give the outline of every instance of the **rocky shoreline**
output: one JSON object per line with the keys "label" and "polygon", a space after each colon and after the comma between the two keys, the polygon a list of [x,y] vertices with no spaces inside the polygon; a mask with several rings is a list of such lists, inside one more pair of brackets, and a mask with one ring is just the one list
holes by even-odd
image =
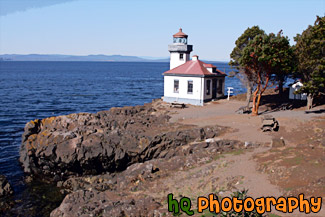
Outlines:
{"label": "rocky shoreline", "polygon": [[0,197],[5,197],[13,194],[13,191],[10,184],[7,179],[4,175],[0,175]]}
{"label": "rocky shoreline", "polygon": [[[162,205],[166,199],[156,195],[148,195],[143,191],[154,183],[178,171],[183,171],[210,159],[223,152],[244,147],[242,143],[238,141],[221,140],[217,138],[228,129],[219,126],[201,127],[169,122],[168,108],[159,100],[141,106],[116,108],[94,114],[88,113],[73,114],[31,121],[26,124],[22,138],[22,143],[20,151],[20,162],[29,179],[38,179],[56,184],[66,196],[59,207],[51,212],[51,216],[90,216],[153,216],[168,215],[167,206]],[[151,186],[160,191],[169,191],[161,186]]]}
{"label": "rocky shoreline", "polygon": [[14,192],[9,182],[8,181],[6,176],[2,175],[0,175],[0,214],[3,213],[4,213],[8,210],[14,205],[14,201],[13,201],[11,196],[12,196]]}
{"label": "rocky shoreline", "polygon": [[168,158],[174,155],[177,147],[193,142],[215,137],[221,132],[221,127],[214,127],[198,128],[168,123],[169,116],[165,114],[157,113],[157,110],[150,104],[147,105],[141,106],[118,108],[113,108],[108,111],[102,111],[95,114],[86,113],[74,114],[31,121],[26,124],[22,138],[22,143],[20,151],[20,161],[25,172],[38,176],[52,178],[56,181],[75,175],[94,175],[109,172],[118,172],[124,170],[133,163],[144,162],[154,158]]}

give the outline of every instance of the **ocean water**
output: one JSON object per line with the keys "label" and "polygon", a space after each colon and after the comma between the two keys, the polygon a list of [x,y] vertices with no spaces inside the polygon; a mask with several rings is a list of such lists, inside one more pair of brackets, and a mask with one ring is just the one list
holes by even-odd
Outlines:
{"label": "ocean water", "polygon": [[[102,110],[107,110],[112,107],[139,105],[150,102],[154,99],[163,96],[163,72],[169,69],[169,63],[148,62],[144,63],[136,62],[22,62],[0,61],[0,174],[6,175],[13,186],[16,193],[15,197],[26,202],[19,205],[20,210],[34,206],[27,201],[30,200],[36,202],[42,199],[30,192],[34,191],[31,186],[26,186],[23,181],[23,173],[18,162],[21,137],[26,122],[47,117],[82,112],[96,112]],[[244,88],[236,78],[226,77],[226,86],[235,87],[235,94],[246,92]],[[213,63],[222,71],[229,73],[230,69],[227,63]]]}

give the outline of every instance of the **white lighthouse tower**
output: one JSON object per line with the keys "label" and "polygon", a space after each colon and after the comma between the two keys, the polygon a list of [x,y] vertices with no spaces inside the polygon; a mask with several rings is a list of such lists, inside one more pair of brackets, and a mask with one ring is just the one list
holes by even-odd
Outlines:
{"label": "white lighthouse tower", "polygon": [[190,54],[194,46],[186,44],[188,36],[180,28],[179,32],[173,35],[173,44],[168,45],[168,49],[171,54],[170,57],[170,70],[163,73],[164,77],[164,101],[170,103],[179,103],[197,105],[203,106],[205,102],[224,97],[225,73],[219,70],[214,65],[205,63],[199,59],[198,55],[194,55],[190,61]]}
{"label": "white lighthouse tower", "polygon": [[174,34],[173,37],[173,44],[168,45],[168,49],[170,53],[170,69],[172,69],[176,67],[181,65],[190,60],[190,54],[193,49],[193,47],[192,45],[188,45],[187,42],[188,35],[187,35],[181,31],[183,30],[180,28],[178,33]]}

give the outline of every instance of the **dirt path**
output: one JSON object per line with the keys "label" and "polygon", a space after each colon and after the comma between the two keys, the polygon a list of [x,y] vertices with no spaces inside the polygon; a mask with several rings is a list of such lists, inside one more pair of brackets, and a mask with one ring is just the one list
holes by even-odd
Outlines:
{"label": "dirt path", "polygon": [[261,117],[253,117],[249,115],[244,115],[236,114],[236,110],[240,107],[244,105],[244,102],[238,101],[233,101],[221,100],[214,103],[210,103],[203,107],[199,107],[191,106],[185,109],[175,111],[175,113],[172,117],[171,121],[178,121],[185,124],[191,124],[201,126],[217,125],[230,127],[234,130],[228,133],[223,136],[224,139],[232,139],[250,142],[256,142],[260,143],[271,142],[271,136],[267,133],[262,133],[260,129],[261,121]]}
{"label": "dirt path", "polygon": [[[213,193],[223,197],[226,196],[230,196],[233,191],[248,189],[248,196],[255,198],[272,196],[277,198],[284,195],[284,190],[270,182],[268,175],[257,170],[258,164],[255,159],[255,156],[266,153],[270,151],[270,147],[259,147],[254,149],[238,150],[229,153],[219,154],[219,157],[211,161],[211,160],[203,158],[198,164],[189,169],[185,170],[181,169],[165,177],[155,181],[149,185],[146,191],[142,192],[155,198],[161,198],[160,202],[166,206],[167,204],[165,199],[166,195],[172,192],[174,194],[174,198],[179,199],[184,196],[189,197],[193,203],[192,206],[195,210],[197,206],[196,201],[197,196],[204,196],[208,197],[209,194]],[[278,216],[313,216],[318,217],[325,216],[324,210],[317,214],[310,214],[308,215],[297,212],[294,214],[284,214],[276,210],[273,206],[271,214],[275,214]],[[204,216],[210,216],[210,213],[204,213]],[[193,216],[202,216],[202,214],[197,214]]]}
{"label": "dirt path", "polygon": [[[268,112],[263,112],[263,108],[259,109],[262,115],[258,116],[253,116],[244,114],[237,114],[236,111],[240,107],[245,105],[245,102],[233,100],[234,101],[220,100],[219,101],[207,103],[204,107],[196,106],[190,106],[184,109],[172,109],[171,112],[172,115],[171,122],[178,122],[186,124],[201,126],[217,125],[231,127],[233,130],[225,135],[221,138],[239,140],[245,142],[270,143],[273,137],[279,137],[279,134],[273,133],[263,132],[260,130],[261,124],[261,119],[264,114],[269,114],[275,117],[280,122],[280,129],[284,129],[289,132],[295,130],[296,127],[307,121],[320,118],[325,116],[324,113],[316,112],[325,108],[325,106],[317,107],[314,112],[307,113],[302,109],[286,111]],[[294,145],[289,139],[288,145]]]}
{"label": "dirt path", "polygon": [[[324,188],[316,186],[325,180],[325,176],[323,168],[325,165],[325,159],[321,153],[325,153],[325,150],[321,144],[325,142],[323,136],[325,132],[325,116],[322,110],[325,106],[318,107],[314,111],[307,113],[302,109],[290,110],[291,111],[264,112],[264,114],[269,114],[275,117],[280,123],[280,132],[265,133],[261,132],[260,128],[261,124],[261,117],[255,117],[248,115],[236,114],[236,110],[240,107],[246,103],[241,101],[236,101],[218,100],[220,101],[210,103],[203,107],[191,106],[184,109],[171,109],[171,121],[200,126],[220,125],[229,127],[233,130],[231,130],[220,138],[224,139],[229,139],[262,144],[266,146],[257,148],[252,151],[246,151],[243,153],[235,153],[223,155],[220,159],[205,164],[190,171],[179,172],[177,177],[170,177],[165,183],[171,183],[168,188],[174,190],[180,194],[189,193],[193,198],[199,196],[193,193],[207,194],[217,192],[225,195],[236,189],[249,189],[249,195],[253,197],[268,196],[272,196],[276,197],[293,194],[294,195],[298,192],[307,194],[313,191],[312,196],[323,195]],[[306,215],[298,212],[291,214],[284,214],[276,211],[272,212],[280,216],[325,216],[325,199],[323,196],[323,208],[319,213]],[[271,139],[280,137],[284,137],[287,146],[280,149],[275,149],[270,147]],[[266,167],[272,174],[258,171],[259,168],[268,161]],[[296,149],[298,145],[303,146],[300,150]],[[308,151],[310,146],[314,152]],[[291,153],[289,157],[286,153]],[[309,183],[317,183],[312,185]],[[290,187],[286,188],[291,183]]]}
{"label": "dirt path", "polygon": [[202,164],[185,171],[177,171],[175,175],[170,175],[164,179],[160,179],[159,182],[153,185],[157,186],[164,186],[164,188],[150,188],[150,192],[146,193],[155,197],[163,197],[172,191],[176,197],[187,196],[194,202],[194,207],[196,207],[196,198],[199,196],[206,196],[211,193],[214,193],[223,196],[229,196],[233,192],[239,190],[249,189],[248,195],[254,198],[265,196],[273,196],[278,197],[282,195],[280,189],[276,186],[270,183],[265,174],[260,173],[256,170],[257,164],[252,158],[255,154],[264,152],[270,148],[264,147],[243,151],[239,150],[221,155],[212,161],[204,162],[206,160],[202,158]]}

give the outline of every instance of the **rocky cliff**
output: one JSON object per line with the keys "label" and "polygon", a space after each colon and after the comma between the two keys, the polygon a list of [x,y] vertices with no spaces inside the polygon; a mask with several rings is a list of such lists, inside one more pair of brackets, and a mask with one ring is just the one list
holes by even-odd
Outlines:
{"label": "rocky cliff", "polygon": [[128,216],[154,216],[158,214],[166,213],[160,199],[140,193],[131,193],[147,188],[150,181],[159,179],[181,168],[188,168],[192,165],[199,163],[204,159],[210,159],[212,155],[227,150],[237,148],[243,144],[236,141],[224,141],[216,138],[225,130],[218,126],[202,128],[174,123],[170,123],[166,107],[161,109],[161,102],[155,102],[141,106],[117,108],[113,108],[108,111],[102,111],[95,114],[87,113],[72,114],[64,116],[53,117],[32,121],[26,124],[24,131],[20,153],[20,160],[25,172],[34,176],[56,181],[61,190],[68,194],[60,206],[52,212],[51,216],[92,215],[115,216],[125,216],[124,210],[128,210]]}
{"label": "rocky cliff", "polygon": [[161,158],[169,155],[173,155],[172,151],[177,147],[184,145],[190,142],[197,141],[216,136],[220,133],[221,127],[207,128],[198,128],[168,123],[169,116],[158,112],[150,103],[146,105],[141,106],[118,108],[113,108],[108,111],[102,111],[95,114],[86,113],[72,114],[65,116],[52,117],[41,120],[34,120],[26,124],[22,138],[22,143],[20,151],[20,161],[26,173],[51,177],[59,179],[73,175],[100,174],[106,172],[112,172],[125,170],[130,165],[137,162],[143,162],[153,158]]}

